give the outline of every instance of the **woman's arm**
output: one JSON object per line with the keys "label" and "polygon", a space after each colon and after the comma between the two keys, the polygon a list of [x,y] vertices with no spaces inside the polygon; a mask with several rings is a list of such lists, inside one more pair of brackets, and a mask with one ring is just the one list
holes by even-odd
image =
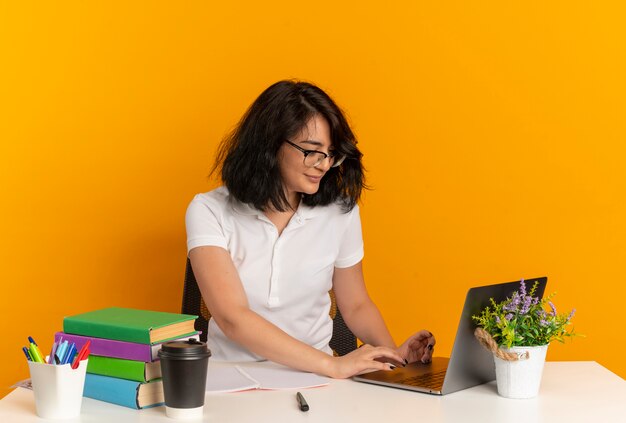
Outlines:
{"label": "woman's arm", "polygon": [[374,360],[378,358],[389,358],[398,361],[401,357],[395,350],[383,347],[374,347],[362,348],[343,357],[333,357],[306,344],[290,336],[276,326],[250,310],[246,295],[236,269],[228,252],[220,247],[207,247],[192,248],[189,255],[196,279],[206,304],[217,324],[227,337],[255,353],[267,359],[290,367],[338,378],[349,377],[365,371],[390,369],[388,365]]}
{"label": "woman's arm", "polygon": [[363,343],[379,346],[385,346],[393,349],[397,347],[377,307],[368,295],[364,280],[361,261],[355,265],[347,268],[335,268],[333,278],[333,287],[338,307],[348,327]]}
{"label": "woman's arm", "polygon": [[435,343],[435,338],[429,331],[425,330],[420,331],[410,337],[398,348],[392,338],[377,307],[370,298],[365,287],[361,261],[356,265],[346,268],[335,268],[333,279],[333,288],[338,306],[346,323],[353,333],[366,344],[389,347],[397,350],[405,361],[412,362],[420,360],[425,363],[430,361]]}

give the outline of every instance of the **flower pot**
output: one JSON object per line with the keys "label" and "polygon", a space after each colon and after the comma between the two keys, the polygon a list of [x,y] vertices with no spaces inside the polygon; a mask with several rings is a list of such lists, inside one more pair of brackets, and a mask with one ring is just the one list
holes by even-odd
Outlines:
{"label": "flower pot", "polygon": [[[515,353],[520,356],[520,360],[510,361],[503,360],[494,356],[498,394],[502,397],[520,399],[531,398],[537,396],[539,390],[548,344],[543,346],[527,347],[513,347],[509,349],[503,349],[503,351]],[[529,354],[523,356],[526,351]]]}

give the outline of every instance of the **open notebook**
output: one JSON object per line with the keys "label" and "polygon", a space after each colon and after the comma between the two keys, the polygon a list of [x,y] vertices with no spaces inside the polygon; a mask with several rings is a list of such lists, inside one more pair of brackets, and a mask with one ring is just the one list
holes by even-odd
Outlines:
{"label": "open notebook", "polygon": [[236,365],[224,365],[215,366],[209,365],[207,376],[206,392],[214,393],[234,392],[255,389],[276,390],[312,388],[327,385],[331,379],[311,373],[299,371],[273,363],[265,362],[262,366]]}

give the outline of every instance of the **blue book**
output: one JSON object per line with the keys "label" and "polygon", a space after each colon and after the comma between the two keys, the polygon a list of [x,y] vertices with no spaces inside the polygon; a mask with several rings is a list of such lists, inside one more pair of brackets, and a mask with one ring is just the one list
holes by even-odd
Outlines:
{"label": "blue book", "polygon": [[163,387],[161,379],[156,380],[149,382],[141,382],[87,373],[86,375],[83,396],[135,409],[140,409],[162,405],[164,401]]}

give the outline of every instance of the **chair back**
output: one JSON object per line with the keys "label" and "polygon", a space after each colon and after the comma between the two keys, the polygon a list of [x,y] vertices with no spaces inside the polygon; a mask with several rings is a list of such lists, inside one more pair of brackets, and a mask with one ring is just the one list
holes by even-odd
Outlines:
{"label": "chair back", "polygon": [[[198,319],[195,322],[195,329],[201,332],[200,339],[205,342],[207,341],[208,323],[211,317],[210,313],[203,299],[196,280],[189,258],[187,258],[182,303],[182,313],[187,314],[197,315]],[[329,293],[331,300],[331,304],[330,315],[333,320],[333,333],[329,344],[336,355],[341,356],[349,353],[357,348],[357,341],[355,336],[346,325],[336,304],[335,297],[332,289]]]}

